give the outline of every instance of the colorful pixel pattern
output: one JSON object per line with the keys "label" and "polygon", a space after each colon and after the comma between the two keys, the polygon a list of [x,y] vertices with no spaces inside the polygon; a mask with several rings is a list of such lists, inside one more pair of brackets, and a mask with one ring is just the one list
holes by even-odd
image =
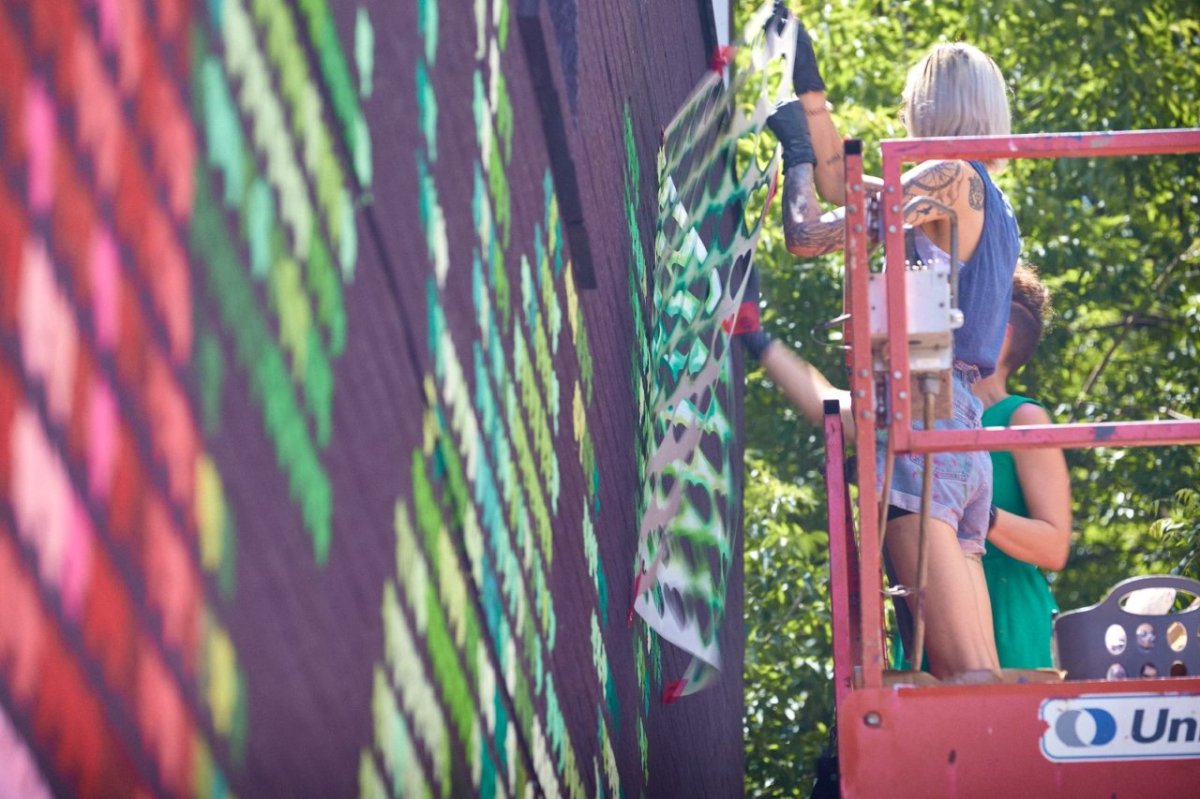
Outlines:
{"label": "colorful pixel pattern", "polygon": [[[626,374],[642,315],[627,300],[647,292],[643,222],[605,205],[599,185],[585,193],[611,272],[596,291],[578,292],[511,1],[379,3],[368,0],[15,0],[0,7],[0,608],[0,796],[98,795],[633,796],[711,779],[720,758],[698,766],[668,732],[680,717],[711,730],[696,740],[740,749],[740,705],[730,702],[671,718],[658,702],[664,655],[654,637],[624,623],[638,486],[634,449],[648,418],[638,376]],[[561,1],[542,10],[547,31],[570,30],[558,46],[572,134],[624,177],[627,206],[650,207],[636,142],[657,135],[652,109],[682,99],[662,85],[615,94],[578,59],[608,36],[596,12],[678,26],[679,8],[589,10]],[[704,63],[693,31],[667,46],[678,62]],[[599,119],[614,136],[607,151],[578,129]],[[619,70],[632,88],[646,64],[631,50]]]}
{"label": "colorful pixel pattern", "polygon": [[664,133],[658,157],[658,209],[653,286],[644,323],[649,343],[638,351],[635,370],[645,375],[642,387],[647,416],[642,431],[644,486],[634,587],[636,611],[656,633],[693,656],[684,676],[667,687],[667,701],[699,691],[716,676],[722,665],[718,633],[724,618],[726,587],[732,562],[733,538],[740,526],[740,495],[736,457],[737,403],[729,332],[740,308],[752,257],[778,178],[778,147],[764,166],[751,156],[771,110],[769,68],[788,56],[785,48],[769,47],[760,31],[771,6],[763,6],[746,29],[751,33],[740,46],[748,55],[727,88],[722,70],[707,72]]}

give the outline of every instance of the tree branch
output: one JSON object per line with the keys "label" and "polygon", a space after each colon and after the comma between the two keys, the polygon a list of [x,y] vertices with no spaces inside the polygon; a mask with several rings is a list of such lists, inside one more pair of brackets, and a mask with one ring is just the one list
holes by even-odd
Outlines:
{"label": "tree branch", "polygon": [[1120,330],[1114,337],[1101,359],[1090,373],[1072,406],[1070,421],[1074,422],[1080,408],[1119,348],[1139,321],[1150,317],[1149,308],[1153,301],[1161,294],[1173,272],[1189,255],[1194,253],[1197,242],[1193,241],[1189,246],[1175,256],[1154,282],[1150,291],[1150,297],[1144,305],[1143,314],[1128,313],[1120,325]]}

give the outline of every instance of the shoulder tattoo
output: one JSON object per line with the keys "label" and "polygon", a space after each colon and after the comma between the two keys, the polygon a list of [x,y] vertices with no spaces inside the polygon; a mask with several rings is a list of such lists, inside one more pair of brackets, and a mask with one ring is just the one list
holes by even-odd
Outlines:
{"label": "shoulder tattoo", "polygon": [[977,175],[973,175],[969,177],[968,184],[969,188],[968,201],[971,208],[975,210],[984,210],[984,187],[982,179]]}
{"label": "shoulder tattoo", "polygon": [[937,164],[915,177],[912,185],[926,193],[941,198],[942,193],[950,193],[957,194],[956,188],[962,169],[961,161],[945,161]]}
{"label": "shoulder tattoo", "polygon": [[[917,193],[929,196],[948,206],[953,207],[957,201],[961,187],[962,165],[960,161],[941,161],[915,175],[909,184]],[[927,202],[918,205],[907,214],[905,220],[911,224],[921,224],[932,214],[934,207]]]}

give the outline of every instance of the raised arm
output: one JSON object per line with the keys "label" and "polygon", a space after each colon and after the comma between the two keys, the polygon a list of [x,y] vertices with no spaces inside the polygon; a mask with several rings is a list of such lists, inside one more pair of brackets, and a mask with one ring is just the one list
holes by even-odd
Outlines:
{"label": "raised arm", "polygon": [[[997,512],[996,522],[988,537],[988,542],[1015,558],[1049,570],[1061,570],[1067,562],[1072,528],[1071,495],[1068,471],[1062,451],[1057,449],[1035,449],[1013,451],[1018,480],[1030,514],[1027,518],[1001,510]],[[1018,407],[1012,416],[1011,425],[1049,424],[1051,420],[1045,410],[1036,404],[1028,403]]]}
{"label": "raised arm", "polygon": [[[906,205],[913,197],[926,196],[935,199],[954,210],[959,220],[960,258],[966,260],[973,251],[982,229],[984,202],[983,181],[969,165],[961,161],[927,161],[908,171],[902,178],[903,200]],[[814,192],[816,171],[811,164],[799,163],[786,169],[783,195],[785,237],[789,251],[800,257],[814,257],[842,249],[845,244],[844,213],[843,208],[822,214]],[[930,204],[922,204],[908,211],[903,219],[906,223],[918,226],[936,225],[948,218],[944,211]],[[943,237],[935,234],[931,236],[938,244]],[[785,105],[777,114],[786,110]]]}
{"label": "raised arm", "polygon": [[[780,106],[768,122],[783,147],[785,178],[785,233],[789,251],[801,257],[814,257],[844,248],[843,213],[821,214],[816,195],[835,205],[845,204],[845,175],[842,139],[833,120],[811,38],[803,24],[791,14],[783,0],[778,1],[768,27],[768,35],[782,34],[790,21],[796,25],[792,85],[796,99]],[[905,203],[917,196],[929,196],[954,209],[960,224],[960,243],[964,245],[961,255],[969,257],[982,227],[984,193],[983,180],[963,161],[930,161],[911,169],[903,178]],[[948,231],[939,231],[936,223],[948,217],[944,211],[926,204],[906,214],[905,223],[922,226],[933,224],[926,232],[939,245],[948,239]],[[865,178],[866,190],[874,192],[882,188],[879,179]]]}
{"label": "raised arm", "polygon": [[[845,183],[842,139],[829,112],[824,82],[821,76],[811,38],[803,24],[797,19],[792,81],[794,91],[804,112],[815,158],[814,163],[816,167],[814,176],[816,191],[825,201],[839,206],[845,203]],[[785,18],[791,15],[782,4],[777,4],[776,13],[784,12]]]}
{"label": "raised arm", "polygon": [[[815,176],[816,191],[823,201],[839,206],[845,205],[844,141],[836,126],[825,92],[821,91],[802,94],[798,98],[804,111],[809,128],[816,161]],[[882,189],[882,182],[878,177],[863,175],[863,186],[868,193],[879,193]]]}
{"label": "raised arm", "polygon": [[823,402],[828,399],[838,399],[847,435],[853,437],[854,423],[849,392],[834,387],[824,375],[785,344],[775,339],[763,328],[759,314],[760,298],[758,267],[751,267],[752,271],[747,275],[745,291],[740,309],[728,328],[741,343],[750,357],[759,361],[770,380],[781,389],[790,402],[813,424],[819,426],[823,424]]}
{"label": "raised arm", "polygon": [[773,341],[760,355],[760,361],[767,375],[810,423],[821,427],[824,417],[823,402],[833,398],[839,401],[840,412],[847,436],[853,438],[855,431],[850,392],[833,386],[822,373],[780,341]]}
{"label": "raised arm", "polygon": [[[845,204],[845,191],[843,141],[830,112],[831,106],[827,100],[825,84],[820,72],[811,37],[802,22],[791,14],[784,2],[777,2],[774,15],[768,25],[775,25],[777,33],[783,33],[789,20],[794,20],[796,28],[792,80],[793,90],[805,113],[815,156],[815,184],[817,193],[824,201],[839,206]],[[868,191],[878,191],[883,183],[877,178],[864,176],[864,183]]]}
{"label": "raised arm", "polygon": [[789,251],[801,257],[814,257],[840,250],[844,247],[845,241],[844,209],[840,208],[823,214],[814,189],[816,170],[812,164],[802,163],[792,167],[785,172],[783,200],[783,220],[786,244]]}

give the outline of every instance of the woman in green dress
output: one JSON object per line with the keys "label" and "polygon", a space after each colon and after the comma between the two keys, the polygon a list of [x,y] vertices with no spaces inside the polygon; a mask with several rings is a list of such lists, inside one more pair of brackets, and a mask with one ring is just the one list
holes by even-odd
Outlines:
{"label": "woman in green dress", "polygon": [[[1058,609],[1042,570],[1060,571],[1067,562],[1072,528],[1071,499],[1068,471],[1062,451],[1055,448],[992,452],[994,510],[983,563],[993,614],[993,626],[1000,663],[1003,668],[1048,668],[1053,666],[1051,650],[1052,620]],[[1037,347],[1049,309],[1049,293],[1031,266],[1019,265],[1014,276],[1012,305],[1000,360],[995,373],[972,387],[985,406],[982,426],[1015,426],[1051,424],[1051,418],[1037,400],[1008,392],[1007,379],[1029,361]]]}

